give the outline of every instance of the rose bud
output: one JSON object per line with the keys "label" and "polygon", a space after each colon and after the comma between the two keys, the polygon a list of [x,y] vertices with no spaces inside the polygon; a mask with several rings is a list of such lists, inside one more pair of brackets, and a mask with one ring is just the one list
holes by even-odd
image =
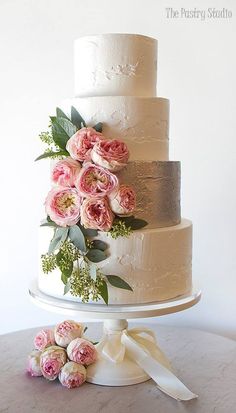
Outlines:
{"label": "rose bud", "polygon": [[78,222],[80,215],[81,198],[78,192],[75,188],[54,187],[50,191],[47,196],[45,203],[45,207],[47,215],[58,225],[62,227],[71,226],[75,225]]}
{"label": "rose bud", "polygon": [[81,223],[85,228],[89,228],[96,229],[103,231],[108,231],[111,229],[114,218],[114,214],[113,214],[106,198],[99,198],[101,199],[92,198],[90,199],[88,198],[83,201],[81,208]]}
{"label": "rose bud", "polygon": [[57,162],[53,168],[52,170],[51,177],[53,183],[63,187],[73,187],[75,186],[75,182],[77,178],[80,171],[81,167],[80,163],[73,159],[69,157],[68,157]]}
{"label": "rose bud", "polygon": [[64,386],[70,389],[72,388],[76,388],[80,386],[85,382],[86,378],[86,370],[84,366],[80,364],[76,363],[72,361],[68,361],[62,368],[59,374],[59,380],[63,386]]}
{"label": "rose bud", "polygon": [[69,359],[77,363],[88,366],[89,365],[93,363],[97,360],[97,351],[94,345],[90,342],[89,341],[82,338],[76,338],[69,344],[67,348],[67,352]]}
{"label": "rose bud", "polygon": [[86,163],[84,167],[81,170],[78,178],[75,185],[79,192],[83,197],[87,197],[100,198],[105,196],[112,192],[116,188],[118,187],[118,178],[108,170],[90,163]]}
{"label": "rose bud", "polygon": [[81,337],[83,333],[83,325],[71,320],[66,320],[56,326],[54,331],[56,344],[62,347],[67,347],[68,344],[73,340],[78,337]]}
{"label": "rose bud", "polygon": [[84,128],[86,127],[82,128],[73,135],[68,141],[66,145],[66,148],[72,158],[81,162],[90,160],[91,158],[91,151],[95,143],[99,142],[100,140],[105,139],[103,135],[92,128]]}
{"label": "rose bud", "polygon": [[118,171],[125,167],[128,161],[129,157],[129,151],[127,145],[123,142],[119,140],[115,139],[111,140],[107,138],[106,140],[102,140],[96,143],[93,148],[91,152],[91,158],[95,164],[103,167],[113,172]]}
{"label": "rose bud", "polygon": [[121,185],[118,190],[119,191],[115,191],[109,195],[109,200],[110,206],[112,210],[115,214],[124,216],[128,216],[132,214],[135,208],[136,204],[136,196],[135,192],[132,187],[131,187],[127,185]]}
{"label": "rose bud", "polygon": [[45,349],[40,358],[40,365],[42,373],[45,378],[49,380],[55,380],[58,376],[61,369],[66,362],[67,360],[67,355],[65,349],[58,346],[52,346]]}
{"label": "rose bud", "polygon": [[37,350],[34,350],[29,354],[28,359],[27,370],[30,374],[32,376],[42,376],[42,372],[40,366],[40,360],[41,352]]}
{"label": "rose bud", "polygon": [[34,339],[34,345],[36,349],[42,351],[47,347],[51,346],[55,344],[54,334],[53,330],[48,329],[44,329],[37,333],[37,334]]}

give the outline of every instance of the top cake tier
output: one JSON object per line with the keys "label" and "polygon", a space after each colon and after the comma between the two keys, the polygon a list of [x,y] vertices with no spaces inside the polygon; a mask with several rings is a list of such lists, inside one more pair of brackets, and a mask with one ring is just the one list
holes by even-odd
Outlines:
{"label": "top cake tier", "polygon": [[156,96],[157,68],[157,40],[146,36],[133,34],[105,34],[101,35],[94,35],[78,38],[75,42],[74,60],[75,68],[75,97],[101,96],[145,96],[152,97]]}

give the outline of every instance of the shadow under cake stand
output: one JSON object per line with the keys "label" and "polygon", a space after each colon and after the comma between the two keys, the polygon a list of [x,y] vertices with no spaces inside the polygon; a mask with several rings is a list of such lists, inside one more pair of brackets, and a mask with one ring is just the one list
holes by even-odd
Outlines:
{"label": "shadow under cake stand", "polygon": [[[193,289],[191,294],[177,297],[176,299],[166,301],[143,304],[122,305],[88,304],[49,296],[39,290],[36,280],[30,285],[29,292],[32,301],[38,306],[44,309],[52,312],[75,317],[79,316],[92,320],[97,319],[104,320],[103,329],[109,334],[119,334],[126,330],[128,326],[127,319],[133,319],[153,317],[179,312],[189,308],[198,303],[201,297],[201,291],[197,289]],[[99,357],[99,360],[87,368],[87,377],[86,381],[91,383],[108,386],[122,386],[140,383],[151,379],[140,366],[132,360],[125,354],[122,361],[115,363],[105,357]],[[163,357],[166,359],[163,353]]]}

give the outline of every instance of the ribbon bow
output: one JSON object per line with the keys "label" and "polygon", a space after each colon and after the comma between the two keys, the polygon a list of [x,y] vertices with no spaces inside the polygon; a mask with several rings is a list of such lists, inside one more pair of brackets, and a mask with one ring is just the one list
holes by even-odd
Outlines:
{"label": "ribbon bow", "polygon": [[98,352],[106,359],[114,363],[118,363],[123,361],[125,354],[132,360],[138,364],[156,383],[159,389],[176,400],[190,400],[199,396],[190,391],[172,372],[170,363],[157,344],[155,336],[152,330],[145,328],[134,328],[129,330],[125,329],[121,331],[105,329],[103,337],[96,347]]}

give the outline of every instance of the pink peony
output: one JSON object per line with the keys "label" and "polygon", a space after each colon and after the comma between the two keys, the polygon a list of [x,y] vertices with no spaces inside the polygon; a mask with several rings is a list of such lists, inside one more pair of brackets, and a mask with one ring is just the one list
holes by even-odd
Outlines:
{"label": "pink peony", "polygon": [[91,158],[95,164],[104,167],[113,172],[118,171],[125,167],[128,161],[129,157],[129,151],[127,146],[124,142],[114,139],[112,140],[101,140],[95,144],[91,153]]}
{"label": "pink peony", "polygon": [[85,382],[86,378],[86,370],[84,366],[80,364],[76,363],[72,361],[68,361],[62,368],[59,375],[59,379],[62,385],[70,389],[72,388],[76,388],[80,386]]}
{"label": "pink peony", "polygon": [[67,349],[67,353],[70,360],[75,362],[79,364],[85,365],[87,366],[93,363],[97,360],[97,352],[95,346],[90,342],[89,341],[82,338],[75,338],[69,345]]}
{"label": "pink peony", "polygon": [[82,196],[87,197],[103,197],[107,195],[115,189],[118,185],[118,178],[113,174],[107,170],[99,166],[94,165],[89,163],[82,168],[77,181],[76,182],[76,186]]}
{"label": "pink peony", "polygon": [[40,366],[40,360],[41,352],[37,350],[33,350],[28,357],[28,361],[27,370],[30,374],[32,376],[39,377],[37,376],[42,376],[42,372]]}
{"label": "pink peony", "polygon": [[54,345],[55,343],[54,335],[53,330],[48,329],[44,329],[37,333],[37,334],[34,339],[34,345],[36,349],[42,351],[47,347]]}
{"label": "pink peony", "polygon": [[74,339],[81,336],[83,332],[83,325],[71,320],[67,320],[59,324],[55,327],[55,339],[57,344],[62,347],[67,347],[68,344]]}
{"label": "pink peony", "polygon": [[82,162],[86,160],[90,160],[91,158],[91,151],[95,143],[96,143],[104,139],[104,136],[91,127],[87,128],[83,127],[85,128],[82,128],[78,131],[69,139],[67,143],[66,148],[70,155],[73,159],[78,160]]}
{"label": "pink peony", "polygon": [[73,159],[69,157],[68,158],[58,161],[54,167],[53,168],[51,176],[53,183],[63,187],[74,187],[75,181],[77,178],[80,171],[81,167],[80,163]]}
{"label": "pink peony", "polygon": [[85,228],[89,228],[96,229],[103,231],[109,231],[111,228],[113,222],[114,216],[109,206],[108,202],[106,198],[101,198],[97,199],[92,197],[91,199],[87,198],[84,201],[81,207],[81,223]]}
{"label": "pink peony", "polygon": [[74,225],[78,222],[80,215],[81,198],[78,192],[75,188],[70,188],[56,187],[51,189],[46,198],[45,205],[46,212],[52,220],[58,225],[62,227],[70,226]]}
{"label": "pink peony", "polygon": [[67,360],[67,355],[65,349],[62,348],[58,346],[52,346],[45,349],[40,358],[40,365],[42,373],[45,378],[49,380],[55,380],[58,376],[61,369],[66,362]]}
{"label": "pink peony", "polygon": [[119,191],[114,192],[109,195],[110,206],[113,212],[118,215],[127,215],[125,216],[131,215],[135,208],[136,204],[136,196],[135,192],[132,187],[131,187],[127,185],[121,185],[118,190]]}

